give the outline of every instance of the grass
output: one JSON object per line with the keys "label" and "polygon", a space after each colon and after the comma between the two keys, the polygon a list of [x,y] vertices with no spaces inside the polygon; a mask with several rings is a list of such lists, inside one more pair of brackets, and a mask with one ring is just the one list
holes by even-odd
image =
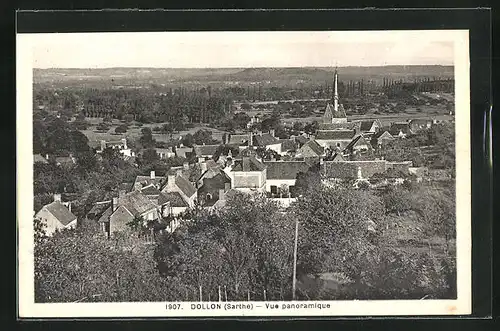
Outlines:
{"label": "grass", "polygon": [[[153,123],[145,124],[142,126],[138,126],[134,124],[129,125],[127,132],[123,134],[115,134],[115,128],[123,123],[115,118],[110,124],[110,128],[107,132],[96,131],[96,125],[102,122],[102,118],[87,118],[87,121],[92,125],[86,130],[81,130],[82,133],[86,135],[91,144],[104,140],[108,141],[112,140],[115,141],[124,138],[132,140],[138,139],[142,135],[141,131],[143,127],[148,127],[152,129],[157,126],[161,127],[164,123]],[[177,140],[180,136],[184,136],[188,134],[192,134],[201,129],[206,129],[212,131],[212,135],[214,139],[221,140],[224,132],[216,129],[201,125],[194,126],[195,127],[172,134],[172,139]],[[171,140],[170,134],[155,133],[153,130],[153,137],[156,141],[163,142],[167,142]]]}

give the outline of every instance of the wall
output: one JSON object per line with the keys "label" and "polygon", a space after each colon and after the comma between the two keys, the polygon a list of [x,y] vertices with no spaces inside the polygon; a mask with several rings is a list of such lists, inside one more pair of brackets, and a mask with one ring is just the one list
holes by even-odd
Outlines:
{"label": "wall", "polygon": [[112,236],[114,232],[125,231],[129,229],[129,227],[127,223],[131,222],[134,218],[128,210],[122,206],[121,206],[116,209],[116,211],[111,215],[110,220],[110,233]]}
{"label": "wall", "polygon": [[344,149],[352,140],[353,139],[349,139],[347,140],[316,140],[317,143],[324,147],[337,147],[337,143],[340,143],[340,148]]}
{"label": "wall", "polygon": [[253,172],[231,172],[232,182],[232,187],[237,189],[238,188],[262,188],[265,183],[264,171],[260,172],[255,171]]}
{"label": "wall", "polygon": [[[35,217],[41,219],[42,221],[45,225],[45,231],[46,235],[51,236],[56,230],[65,228],[65,226],[58,221],[48,210],[44,207],[37,213]],[[72,222],[75,222],[75,227],[76,225],[76,220]]]}
{"label": "wall", "polygon": [[289,186],[295,186],[296,179],[282,179],[284,180],[278,179],[271,179],[273,180],[268,179],[265,184],[266,187],[266,191],[269,192],[271,191],[271,186],[275,186],[278,188],[283,184],[285,184]]}

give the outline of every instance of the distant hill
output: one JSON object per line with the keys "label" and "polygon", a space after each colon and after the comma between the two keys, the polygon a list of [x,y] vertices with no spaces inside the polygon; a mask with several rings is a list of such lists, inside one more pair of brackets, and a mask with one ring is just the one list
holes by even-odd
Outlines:
{"label": "distant hill", "polygon": [[[126,85],[157,84],[171,85],[188,83],[193,84],[257,83],[276,85],[282,85],[302,83],[309,83],[322,84],[326,81],[331,81],[334,68],[299,67],[295,68],[209,68],[205,69],[189,68],[185,69],[169,68],[108,68],[86,69],[34,69],[33,74],[34,83],[43,85],[47,84],[51,85],[68,84],[66,85],[100,83],[122,84]],[[427,65],[409,66],[352,67],[344,67],[338,68],[340,81],[372,80],[380,83],[384,78],[397,79],[415,77],[437,77],[448,78],[454,76],[454,66]]]}

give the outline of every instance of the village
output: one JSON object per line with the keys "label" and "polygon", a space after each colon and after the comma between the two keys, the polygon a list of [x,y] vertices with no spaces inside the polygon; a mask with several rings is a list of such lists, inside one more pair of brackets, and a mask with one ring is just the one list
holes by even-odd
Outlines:
{"label": "village", "polygon": [[[173,232],[184,219],[183,215],[196,206],[212,210],[223,208],[226,200],[237,192],[248,194],[263,194],[286,210],[298,196],[295,186],[298,176],[314,169],[320,174],[324,184],[331,185],[341,182],[348,182],[355,188],[365,187],[378,188],[388,185],[399,185],[408,180],[419,181],[428,177],[428,168],[414,165],[411,160],[389,161],[373,153],[391,142],[444,123],[430,119],[412,119],[383,127],[380,120],[350,120],[346,115],[337,90],[338,75],[335,71],[333,84],[334,88],[333,97],[326,105],[323,116],[314,135],[303,132],[288,139],[277,138],[273,129],[266,132],[255,132],[251,130],[252,124],[259,120],[252,116],[247,132],[226,133],[219,144],[184,146],[180,137],[177,146],[155,150],[161,160],[175,157],[192,159],[192,163],[184,162],[182,166],[171,167],[165,175],[158,175],[154,169],[147,175],[138,175],[132,183],[124,183],[114,190],[119,193],[110,200],[95,202],[84,218],[98,223],[104,235],[109,238],[117,232],[130,230],[130,224],[136,219],[142,219],[144,225],[157,224],[153,230]],[[60,191],[54,194],[54,201],[40,209],[35,216],[45,222],[47,235],[62,229],[75,228],[80,221],[71,211],[71,201],[62,201]],[[128,145],[127,138],[116,141],[101,141],[95,152],[98,157],[108,148],[118,151],[123,159],[133,161],[136,155]],[[56,164],[75,163],[75,159],[70,156],[55,158]],[[49,156],[34,155],[34,162],[48,163]]]}
{"label": "village", "polygon": [[[385,81],[369,93],[363,84],[339,83],[339,73],[334,70],[328,98],[294,101],[288,113],[283,114],[282,103],[251,102],[250,88],[243,102],[229,101],[216,90],[195,91],[190,95],[181,88],[158,96],[154,89],[135,94],[134,90],[116,92],[123,102],[115,112],[105,105],[76,106],[69,115],[70,102],[56,93],[39,92],[38,102],[50,102],[63,110],[51,112],[36,103],[34,115],[34,212],[37,300],[44,302],[80,300],[111,301],[147,299],[197,301],[230,300],[270,300],[324,298],[392,298],[451,297],[456,292],[453,283],[455,259],[454,171],[455,167],[454,120],[447,92],[453,84],[451,80],[425,80],[407,85],[416,92],[412,95],[401,87],[406,83]],[[177,102],[176,108],[163,104],[167,122],[161,112],[120,112],[128,94],[148,104],[147,95]],[[384,264],[399,263],[391,279],[398,283],[414,279],[409,292],[398,286],[386,287]],[[398,97],[434,110],[425,116],[401,108]],[[394,90],[402,92],[390,106],[383,105],[383,99]],[[290,115],[298,110],[306,117],[312,108],[317,117],[291,120]],[[363,104],[380,99],[366,115],[368,106],[356,106],[351,92]],[[192,120],[176,116],[178,111],[186,111]],[[210,114],[207,105],[212,105],[219,113]],[[158,116],[158,122],[149,122],[147,116]],[[103,94],[103,101],[114,102]],[[192,104],[183,108],[182,101]]]}

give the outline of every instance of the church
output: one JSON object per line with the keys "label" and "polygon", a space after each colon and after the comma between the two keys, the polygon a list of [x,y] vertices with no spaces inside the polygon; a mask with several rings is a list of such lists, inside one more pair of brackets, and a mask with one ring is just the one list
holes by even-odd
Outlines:
{"label": "church", "polygon": [[327,103],[325,112],[322,120],[319,124],[315,139],[322,147],[327,148],[343,150],[353,139],[356,135],[356,123],[348,122],[346,114],[342,104],[339,104],[338,85],[338,73],[335,69],[334,76],[333,106],[331,102]]}

